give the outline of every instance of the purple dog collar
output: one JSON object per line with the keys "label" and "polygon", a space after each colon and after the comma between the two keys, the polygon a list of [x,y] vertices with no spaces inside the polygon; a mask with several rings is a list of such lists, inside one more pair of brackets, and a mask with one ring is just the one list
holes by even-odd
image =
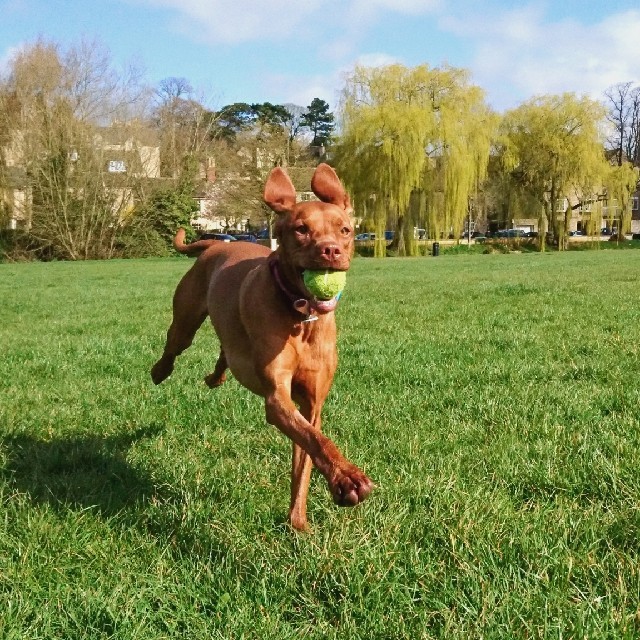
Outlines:
{"label": "purple dog collar", "polygon": [[304,322],[309,322],[318,320],[317,311],[326,312],[334,309],[341,295],[336,296],[332,301],[319,301],[314,298],[307,298],[294,292],[285,282],[280,270],[277,255],[273,254],[268,261],[270,270],[273,277],[280,290],[286,299],[291,303],[293,310],[305,316]]}

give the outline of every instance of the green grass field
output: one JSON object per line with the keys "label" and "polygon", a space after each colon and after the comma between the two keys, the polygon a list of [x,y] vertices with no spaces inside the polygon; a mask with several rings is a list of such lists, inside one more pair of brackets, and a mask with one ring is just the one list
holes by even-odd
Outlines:
{"label": "green grass field", "polygon": [[340,366],[324,415],[324,428],[348,457],[365,470],[379,485],[366,503],[352,510],[333,506],[323,478],[314,473],[308,506],[314,534],[297,536],[287,526],[290,444],[266,423],[261,402],[232,380],[213,392],[202,381],[215,362],[218,348],[211,328],[205,325],[167,383],[154,388],[147,372],[163,346],[173,288],[190,263],[188,259],[0,265],[0,637],[4,639],[315,638],[319,639],[636,638],[640,635],[640,255],[635,250],[546,254],[447,256],[417,259],[355,260],[338,314]]}

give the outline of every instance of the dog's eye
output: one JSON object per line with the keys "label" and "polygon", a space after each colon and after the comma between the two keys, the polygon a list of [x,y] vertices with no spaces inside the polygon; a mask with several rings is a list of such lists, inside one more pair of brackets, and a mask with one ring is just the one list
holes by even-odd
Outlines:
{"label": "dog's eye", "polygon": [[299,224],[295,229],[296,232],[300,235],[307,235],[309,231],[309,230],[308,226],[304,224]]}
{"label": "dog's eye", "polygon": [[345,236],[349,235],[351,233],[351,229],[350,228],[345,226],[341,229],[341,233]]}

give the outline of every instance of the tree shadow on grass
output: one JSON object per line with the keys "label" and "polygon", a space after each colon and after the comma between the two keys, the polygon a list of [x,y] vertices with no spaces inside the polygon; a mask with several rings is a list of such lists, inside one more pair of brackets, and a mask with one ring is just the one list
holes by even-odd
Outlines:
{"label": "tree shadow on grass", "polygon": [[131,465],[126,458],[127,451],[135,442],[155,435],[161,431],[161,427],[150,426],[140,428],[128,433],[104,437],[55,438],[47,440],[24,434],[3,438],[2,445],[6,458],[5,468],[0,468],[0,476],[19,493],[26,494],[35,504],[48,504],[57,509],[93,509],[105,516],[113,516],[134,505],[144,503],[157,493],[156,486],[149,475]]}

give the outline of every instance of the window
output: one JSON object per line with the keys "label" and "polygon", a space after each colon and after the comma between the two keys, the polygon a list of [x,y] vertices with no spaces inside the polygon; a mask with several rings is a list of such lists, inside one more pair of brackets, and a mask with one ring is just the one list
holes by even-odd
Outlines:
{"label": "window", "polygon": [[632,198],[632,211],[636,211],[640,210],[640,198],[639,196],[635,196],[633,197]]}
{"label": "window", "polygon": [[567,198],[561,198],[556,201],[556,212],[565,212],[568,206],[568,202]]}
{"label": "window", "polygon": [[113,173],[122,173],[126,172],[126,168],[124,160],[110,160],[108,166],[108,172]]}

